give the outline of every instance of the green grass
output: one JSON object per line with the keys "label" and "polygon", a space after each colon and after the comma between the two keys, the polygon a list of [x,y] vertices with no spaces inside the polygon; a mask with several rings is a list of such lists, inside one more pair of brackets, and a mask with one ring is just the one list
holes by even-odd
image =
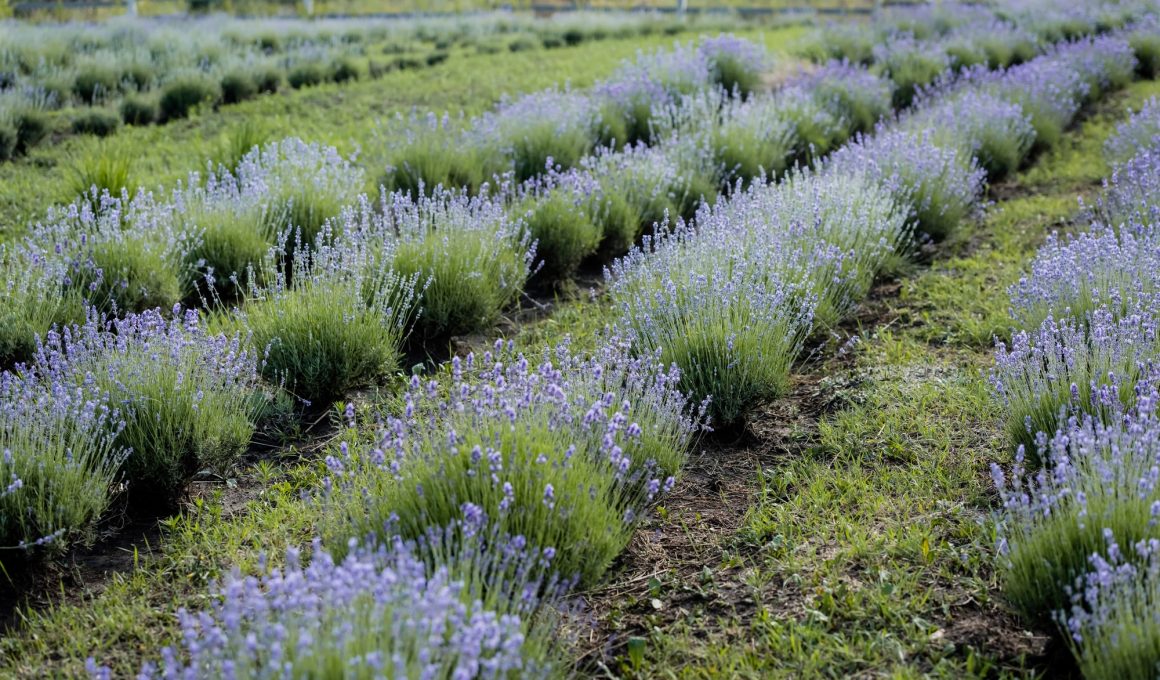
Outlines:
{"label": "green grass", "polygon": [[[633,57],[638,49],[647,51],[696,37],[696,32],[591,42],[567,49],[462,55],[430,69],[393,71],[376,80],[332,83],[253,100],[161,126],[127,127],[101,143],[93,138],[72,137],[57,145],[37,148],[20,160],[0,166],[0,242],[22,232],[29,220],[41,216],[49,203],[70,201],[74,196],[63,181],[70,176],[73,158],[103,151],[133,158],[132,175],[152,184],[170,184],[203,167],[206,159],[215,156],[219,137],[253,119],[264,120],[270,138],[294,135],[309,141],[336,145],[345,155],[361,148],[368,168],[382,169],[374,163],[374,122],[411,109],[480,113],[504,95],[538,90],[567,81],[574,88],[583,88],[612,73],[622,60]],[[774,52],[782,51],[807,30],[801,26],[760,31],[738,31],[740,37],[762,41]]]}

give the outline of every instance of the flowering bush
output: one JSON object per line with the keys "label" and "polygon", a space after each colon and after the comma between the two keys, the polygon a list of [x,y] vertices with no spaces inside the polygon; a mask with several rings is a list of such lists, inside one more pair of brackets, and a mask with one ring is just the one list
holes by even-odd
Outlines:
{"label": "flowering bush", "polygon": [[[554,657],[551,618],[535,615],[540,606],[550,607],[560,595],[539,593],[545,583],[542,564],[551,557],[531,551],[517,538],[495,546],[477,546],[473,554],[464,549],[455,562],[428,567],[429,552],[421,545],[399,543],[373,552],[356,551],[337,561],[316,542],[307,565],[293,548],[287,553],[284,567],[256,577],[234,573],[214,589],[215,603],[203,612],[180,611],[183,649],[162,649],[162,670],[147,663],[140,677],[231,677],[250,680],[292,677],[337,677],[367,679],[386,677],[446,677],[451,678],[556,677],[562,673],[562,663]],[[471,577],[481,574],[508,597],[488,597]],[[109,676],[90,659],[89,670],[96,678]]]}
{"label": "flowering bush", "polygon": [[59,386],[67,390],[92,390],[104,412],[117,414],[105,422],[116,434],[115,445],[128,453],[123,471],[137,502],[163,505],[171,501],[189,475],[201,469],[224,470],[240,456],[249,442],[263,397],[257,381],[258,358],[242,335],[209,334],[196,312],[175,307],[170,315],[156,310],[111,320],[91,312],[86,323],[49,332],[32,362],[21,369],[22,378],[47,390]]}
{"label": "flowering bush", "polygon": [[90,386],[25,380],[6,372],[0,374],[0,539],[5,550],[17,547],[28,549],[43,547],[57,551],[76,539],[84,540],[86,530],[99,518],[108,506],[113,483],[124,455],[112,445],[118,417]]}
{"label": "flowering bush", "polygon": [[954,147],[973,157],[991,180],[999,179],[1014,173],[1028,156],[1035,141],[1035,130],[1029,118],[1018,104],[1012,103],[984,90],[966,89],[927,107],[920,107],[901,124],[904,128],[917,131],[932,130],[939,146]]}
{"label": "flowering bush", "polygon": [[821,166],[823,173],[862,175],[877,181],[894,194],[898,202],[909,209],[917,229],[936,239],[946,238],[958,229],[961,222],[969,217],[976,208],[982,192],[984,173],[970,155],[956,148],[940,146],[935,140],[935,132],[929,128],[916,133],[903,129],[888,129],[871,138],[861,137],[833,153]]}
{"label": "flowering bush", "polygon": [[565,345],[549,351],[536,364],[498,343],[494,353],[452,360],[449,380],[425,383],[414,376],[403,400],[403,413],[388,415],[375,445],[341,448],[341,454],[328,460],[335,489],[328,494],[329,543],[340,547],[350,537],[384,542],[397,533],[407,539],[421,536],[428,527],[445,525],[481,511],[502,534],[523,536],[532,546],[555,546],[554,568],[567,577],[576,573],[589,582],[601,574],[625,545],[645,504],[670,485],[698,423],[675,385],[678,374],[651,355],[633,358],[624,343],[612,340],[591,357],[575,354]]}
{"label": "flowering bush", "polygon": [[791,84],[810,94],[821,106],[837,119],[845,121],[850,134],[871,132],[880,120],[891,114],[894,84],[891,80],[877,76],[865,68],[842,61],[832,61],[813,72],[796,79]]}
{"label": "flowering bush", "polygon": [[1144,149],[1160,146],[1160,100],[1152,96],[1140,110],[1130,114],[1128,120],[1118,125],[1115,131],[1104,144],[1105,155],[1111,163],[1122,163],[1131,159]]}
{"label": "flowering bush", "polygon": [[409,118],[399,114],[392,120],[383,125],[375,140],[375,148],[371,150],[372,157],[384,159],[385,173],[377,180],[382,187],[391,192],[403,192],[415,197],[439,187],[449,188],[463,188],[474,194],[493,171],[500,171],[500,164],[487,161],[487,149],[478,144],[476,139],[469,134],[467,122],[462,117],[454,118],[446,114],[440,117],[430,113],[424,117],[413,113]]}

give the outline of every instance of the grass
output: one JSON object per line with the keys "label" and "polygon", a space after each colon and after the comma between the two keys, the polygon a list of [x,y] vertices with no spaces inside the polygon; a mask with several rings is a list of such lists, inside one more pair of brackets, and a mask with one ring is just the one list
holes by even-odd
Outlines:
{"label": "grass", "polygon": [[[493,105],[502,95],[539,90],[568,80],[573,88],[583,88],[612,73],[623,59],[634,57],[638,49],[647,51],[691,39],[696,33],[588,42],[569,49],[504,52],[453,59],[429,69],[393,71],[376,80],[324,84],[274,97],[262,97],[214,112],[207,112],[163,126],[127,127],[108,139],[70,138],[58,145],[35,148],[27,157],[0,166],[0,204],[6,208],[0,216],[0,242],[22,233],[28,221],[41,215],[47,203],[72,200],[73,194],[61,191],[62,181],[70,176],[73,157],[109,153],[131,158],[133,176],[152,184],[171,184],[203,166],[204,160],[214,155],[221,132],[238,128],[245,120],[260,119],[267,122],[269,138],[294,135],[313,141],[335,145],[346,155],[360,148],[373,157],[374,121],[415,108],[422,110],[479,113]],[[757,31],[738,31],[738,36],[763,42],[774,52],[780,52],[807,30],[803,26]]]}
{"label": "grass", "polygon": [[[1077,209],[1076,194],[1089,191],[1105,172],[1099,148],[1118,117],[1159,89],[1156,83],[1138,83],[1102,106],[1058,147],[997,192],[1000,200],[980,226],[948,244],[929,270],[902,281],[897,295],[875,304],[876,328],[856,329],[863,337],[853,360],[839,356],[809,369],[798,399],[822,399],[817,426],[777,423],[782,435],[749,487],[754,500],[736,528],[708,546],[694,543],[689,549],[699,555],[671,570],[653,553],[648,584],[643,581],[606,616],[612,629],[629,642],[610,668],[629,677],[707,678],[712,677],[1019,677],[1042,669],[1043,636],[1018,625],[1002,597],[998,575],[992,565],[994,534],[986,517],[998,499],[988,475],[989,463],[1012,461],[999,407],[983,377],[992,364],[991,339],[1008,328],[1006,292],[1051,227],[1069,227]],[[664,533],[697,535],[712,518],[674,504],[659,510],[657,524]],[[721,506],[737,505],[736,493],[721,491]]]}

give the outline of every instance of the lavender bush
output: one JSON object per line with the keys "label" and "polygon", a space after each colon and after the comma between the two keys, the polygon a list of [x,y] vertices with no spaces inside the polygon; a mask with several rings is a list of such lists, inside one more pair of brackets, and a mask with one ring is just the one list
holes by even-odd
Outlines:
{"label": "lavender bush", "polygon": [[934,131],[929,129],[917,133],[902,129],[885,129],[873,138],[860,137],[835,152],[820,166],[823,173],[859,175],[874,179],[895,195],[897,201],[910,211],[917,229],[936,239],[944,239],[956,231],[963,220],[968,218],[976,208],[982,192],[984,173],[972,157],[953,147],[943,147],[936,144]]}
{"label": "lavender bush", "polygon": [[430,114],[424,117],[413,112],[408,118],[400,115],[384,124],[374,139],[375,148],[370,151],[373,158],[382,158],[386,170],[377,182],[390,192],[403,192],[415,197],[438,187],[451,188],[463,188],[474,194],[493,171],[500,171],[500,164],[488,161],[486,156],[488,149],[478,144],[468,131],[468,125],[462,116],[455,118],[445,114],[441,117]]}
{"label": "lavender bush", "polygon": [[[123,457],[112,444],[117,418],[91,386],[22,380],[12,373],[0,373],[0,538],[4,551],[41,549],[57,551],[73,542],[85,540],[86,532],[108,507],[115,478]],[[11,568],[14,562],[0,557],[0,564]]]}
{"label": "lavender bush", "polygon": [[1095,213],[1099,220],[1118,228],[1130,224],[1150,230],[1160,215],[1160,146],[1145,147],[1130,160],[1114,168],[1110,178],[1105,180],[1102,194],[1096,204]]}
{"label": "lavender bush", "polygon": [[334,489],[327,497],[330,544],[341,545],[350,537],[388,542],[394,534],[413,539],[431,527],[468,520],[481,511],[501,533],[523,536],[531,546],[555,546],[554,569],[566,576],[577,574],[589,582],[598,577],[625,545],[646,503],[670,486],[698,423],[675,385],[678,374],[649,355],[633,359],[625,343],[611,340],[593,356],[577,354],[564,345],[548,351],[535,363],[505,347],[501,341],[481,358],[452,359],[449,380],[424,383],[415,375],[403,399],[402,413],[388,416],[375,444],[343,448],[329,462]]}
{"label": "lavender bush", "polygon": [[[681,225],[670,234],[647,238],[644,245],[613,264],[605,274],[620,326],[632,334],[634,342],[646,352],[660,352],[663,361],[677,364],[681,368],[683,385],[695,400],[712,399],[711,411],[715,422],[730,423],[740,418],[755,399],[777,396],[785,388],[790,366],[810,330],[817,301],[807,285],[794,283],[778,273],[788,269],[808,269],[814,254],[804,252],[799,259],[766,240],[772,234],[748,227],[733,228],[732,221],[716,220],[706,234]],[[823,246],[821,257],[831,254]]]}
{"label": "lavender bush", "polygon": [[[555,656],[551,618],[536,615],[537,607],[550,605],[558,596],[541,597],[542,570],[540,563],[549,559],[513,540],[460,558],[464,563],[428,567],[422,547],[400,543],[374,552],[358,551],[336,561],[316,541],[307,565],[294,548],[286,554],[285,566],[254,578],[236,572],[215,588],[213,606],[201,612],[180,611],[183,649],[162,649],[162,669],[147,663],[140,677],[230,677],[249,680],[297,677],[379,678],[384,677],[446,677],[451,678],[558,677],[563,666]],[[481,589],[461,572],[491,567],[508,596],[500,608],[485,606]],[[90,670],[97,678],[109,672],[90,660]]]}
{"label": "lavender bush", "polygon": [[592,209],[599,205],[601,189],[598,181],[586,172],[570,171],[566,173],[551,173],[543,179],[520,185],[511,212],[518,219],[522,219],[535,243],[540,265],[535,275],[550,281],[562,280],[573,274],[585,258],[596,252],[604,237],[604,230],[593,218]]}
{"label": "lavender bush", "polygon": [[1153,316],[1160,308],[1159,253],[1148,229],[1132,226],[1118,230],[1096,224],[1090,230],[1067,239],[1052,233],[1032,262],[1029,272],[1011,289],[1012,317],[1022,328],[1035,328],[1049,317],[1083,319],[1097,309],[1106,308],[1116,319],[1138,310]]}
{"label": "lavender bush", "polygon": [[43,337],[54,324],[73,323],[84,319],[82,294],[71,285],[66,264],[52,252],[44,252],[27,244],[12,246],[0,244],[0,270],[7,274],[0,284],[0,367],[30,359],[35,350],[38,337]]}
{"label": "lavender bush", "polygon": [[1131,407],[1139,390],[1151,385],[1157,375],[1153,360],[1156,344],[1155,320],[1149,315],[1135,313],[1116,317],[1106,308],[1099,308],[1080,320],[1048,318],[1032,331],[1019,331],[1013,335],[1010,349],[1002,342],[998,343],[996,366],[991,373],[991,382],[1007,410],[1008,431],[1013,443],[1033,454],[1038,432],[1056,432],[1070,415],[1088,413],[1107,421],[1120,407]]}
{"label": "lavender bush", "polygon": [[1160,499],[1155,470],[1160,461],[1159,430],[1156,415],[1157,396],[1155,392],[1141,396],[1135,409],[1107,423],[1089,415],[1070,418],[1052,435],[1042,434],[1037,451],[1046,468],[1038,472],[1026,472],[1021,454],[1009,481],[996,465],[992,470],[1004,502],[999,519],[1000,561],[1005,595],[1021,610],[1032,618],[1045,618],[1069,604],[1068,590],[1086,574],[1090,555],[1109,557],[1107,536],[1125,545],[1158,538],[1156,520]]}
{"label": "lavender bush", "polygon": [[251,332],[251,346],[264,357],[260,368],[264,376],[307,402],[326,402],[399,368],[400,349],[415,317],[418,297],[424,291],[417,274],[402,274],[395,270],[393,242],[369,243],[354,239],[338,240],[326,225],[310,249],[297,247],[287,263],[285,256],[273,250],[262,263],[264,274],[249,278],[268,282],[262,285],[253,285],[235,323]]}
{"label": "lavender bush", "polygon": [[1085,96],[1088,102],[1095,102],[1106,93],[1123,88],[1134,79],[1136,67],[1135,56],[1127,40],[1119,36],[1101,36],[1058,45],[1048,54],[1048,58],[1059,61],[1076,70],[1086,85]]}
{"label": "lavender bush", "polygon": [[913,35],[903,33],[892,36],[882,43],[875,45],[873,52],[876,69],[895,83],[895,87],[893,100],[895,107],[901,109],[910,105],[918,89],[931,83],[952,65],[945,53],[933,46],[916,39]]}
{"label": "lavender bush", "polygon": [[473,197],[462,192],[438,189],[430,197],[422,196],[414,199],[403,193],[383,195],[377,207],[365,201],[344,213],[342,229],[363,248],[382,251],[381,260],[391,260],[394,270],[405,278],[416,277],[420,283],[427,282],[418,303],[422,310],[417,322],[420,333],[426,337],[454,335],[482,329],[494,322],[504,308],[516,299],[531,273],[537,251],[523,222],[506,211],[503,201],[484,191]]}
{"label": "lavender bush", "polygon": [[1035,130],[1035,148],[1040,149],[1053,148],[1059,141],[1065,128],[1071,123],[1079,109],[1081,102],[1088,96],[1089,86],[1075,69],[1061,60],[1045,58],[1040,58],[1012,68],[1005,72],[993,74],[983,78],[982,88],[989,90],[1001,98],[1018,105],[1028,117]]}
{"label": "lavender bush", "polygon": [[713,81],[726,91],[747,95],[757,90],[760,85],[762,75],[769,65],[769,58],[762,45],[727,34],[721,34],[715,37],[701,39],[697,47],[697,53],[706,62]]}
{"label": "lavender bush", "polygon": [[861,67],[845,62],[831,61],[821,68],[794,80],[790,85],[811,94],[814,99],[835,118],[846,122],[849,134],[871,132],[879,121],[891,114],[894,85],[889,79],[880,77]]}
{"label": "lavender bush", "polygon": [[115,445],[128,453],[123,469],[135,501],[149,505],[169,503],[190,475],[202,469],[225,470],[243,452],[254,430],[254,419],[265,398],[257,382],[257,356],[248,348],[245,336],[211,335],[196,312],[175,307],[171,314],[154,311],[112,320],[91,312],[86,323],[49,332],[32,362],[21,368],[21,378],[49,389],[58,385],[70,390],[91,390],[98,396],[98,406],[117,415],[107,423],[116,432]]}
{"label": "lavender bush", "polygon": [[1127,121],[1118,125],[1113,133],[1104,144],[1105,157],[1112,163],[1122,163],[1128,161],[1143,149],[1160,146],[1160,100],[1152,96],[1139,111],[1131,112]]}
{"label": "lavender bush", "polygon": [[567,90],[548,89],[523,96],[515,100],[501,102],[494,113],[477,120],[471,134],[480,146],[496,145],[500,152],[509,156],[516,180],[521,181],[538,176],[553,169],[570,169],[589,153],[600,139],[601,123],[597,101],[585,94]]}

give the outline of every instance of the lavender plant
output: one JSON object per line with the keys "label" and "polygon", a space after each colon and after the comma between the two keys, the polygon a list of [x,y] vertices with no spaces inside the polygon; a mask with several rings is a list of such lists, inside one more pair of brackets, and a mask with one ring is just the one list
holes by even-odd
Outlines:
{"label": "lavender plant", "polygon": [[1074,118],[1082,101],[1086,98],[1090,87],[1076,70],[1061,60],[1045,58],[1039,58],[1010,69],[1006,72],[985,77],[983,86],[1001,98],[1019,105],[1030,121],[1035,130],[1035,149],[1051,149],[1059,142],[1064,130]]}
{"label": "lavender plant", "polygon": [[1009,480],[996,465],[992,471],[1004,502],[998,521],[1000,557],[1004,594],[1029,617],[1043,619],[1068,606],[1071,587],[1082,582],[1092,555],[1112,559],[1107,539],[1127,545],[1159,538],[1155,520],[1160,503],[1155,470],[1160,458],[1156,412],[1157,394],[1153,392],[1141,396],[1135,409],[1108,422],[1092,416],[1070,417],[1053,435],[1041,434],[1036,457],[1048,467],[1038,472],[1027,472],[1021,454]]}
{"label": "lavender plant", "polygon": [[1115,131],[1106,141],[1104,147],[1105,157],[1112,163],[1123,163],[1130,160],[1143,149],[1160,146],[1160,100],[1152,96],[1139,111],[1131,112],[1128,119],[1117,126]]}
{"label": "lavender plant", "polygon": [[1160,642],[1157,638],[1158,631],[1157,604],[1160,597],[1160,541],[1152,538],[1131,544],[1127,552],[1121,551],[1114,532],[1107,532],[1106,550],[1090,555],[1090,571],[1071,588],[1072,604],[1069,610],[1059,612],[1056,617],[1069,634],[1069,643],[1084,677],[1102,680],[1117,678],[1143,679],[1153,677],[1160,660]]}
{"label": "lavender plant", "polygon": [[386,541],[396,534],[408,539],[420,536],[430,527],[471,520],[481,511],[502,534],[523,536],[532,546],[555,546],[553,568],[564,576],[578,575],[589,582],[598,577],[624,547],[646,503],[672,484],[671,472],[678,468],[698,423],[675,384],[678,374],[651,355],[633,358],[624,342],[610,341],[592,357],[574,353],[566,344],[550,350],[535,364],[498,341],[494,352],[452,360],[449,379],[424,383],[415,375],[404,397],[402,413],[388,416],[375,444],[341,448],[341,454],[328,461],[335,490],[327,495],[330,543],[342,545],[348,537]]}
{"label": "lavender plant", "polygon": [[697,177],[696,168],[682,167],[674,156],[660,148],[639,144],[626,147],[620,152],[599,151],[584,161],[583,169],[598,182],[598,190],[591,193],[592,205],[589,213],[602,230],[601,257],[606,260],[623,255],[633,246],[640,234],[650,232],[655,224],[667,222],[668,215],[679,213],[694,189],[713,180]]}
{"label": "lavender plant", "polygon": [[[315,541],[308,565],[294,548],[287,551],[285,566],[256,577],[234,573],[214,588],[214,605],[201,612],[180,611],[183,649],[163,648],[161,670],[147,663],[141,678],[227,676],[249,680],[289,677],[338,677],[364,679],[384,677],[559,677],[564,667],[555,656],[551,617],[536,615],[539,607],[549,608],[560,596],[539,594],[544,581],[542,564],[551,556],[533,552],[516,538],[505,543],[458,557],[460,562],[429,567],[423,547],[401,543],[372,552],[361,550],[336,561]],[[507,596],[498,608],[485,605],[481,589],[461,572],[483,569]],[[91,673],[102,674],[95,661],[89,660]],[[461,531],[478,530],[467,525]]]}
{"label": "lavender plant", "polygon": [[1066,239],[1053,232],[1039,250],[1026,275],[1011,289],[1012,317],[1023,328],[1036,328],[1048,318],[1085,318],[1096,309],[1105,308],[1117,319],[1138,310],[1153,316],[1160,307],[1159,254],[1151,234],[1142,227],[1130,226],[1118,230],[1095,224],[1087,231]]}
{"label": "lavender plant", "polygon": [[791,85],[812,95],[817,102],[836,119],[845,120],[850,134],[871,132],[879,121],[891,114],[894,84],[891,80],[875,75],[865,68],[845,62],[832,61],[815,71],[795,79]]}
{"label": "lavender plant", "polygon": [[930,106],[920,107],[903,120],[902,127],[914,131],[932,130],[939,146],[958,148],[961,152],[974,158],[992,181],[1013,174],[1028,156],[1035,141],[1035,130],[1029,118],[1018,104],[1012,103],[984,90],[965,89]]}
{"label": "lavender plant", "polygon": [[1106,308],[1099,308],[1081,319],[1057,319],[1050,317],[1031,331],[1019,331],[1013,335],[1010,349],[1002,342],[998,343],[996,365],[991,374],[991,383],[1007,409],[1008,432],[1013,443],[1034,454],[1038,432],[1056,432],[1070,415],[1085,413],[1097,416],[1105,422],[1116,413],[1116,409],[1133,405],[1139,390],[1152,384],[1157,374],[1153,361],[1155,353],[1155,321],[1151,316],[1134,313],[1117,317]]}
{"label": "lavender plant", "polygon": [[337,218],[342,208],[355,202],[364,184],[363,171],[342,156],[334,148],[304,141],[291,137],[254,149],[239,162],[235,176],[241,187],[262,186],[270,197],[267,215],[272,233],[290,232],[297,236],[288,240],[287,246],[297,241],[306,244],[312,243],[327,220]]}
{"label": "lavender plant", "polygon": [[4,551],[19,550],[16,561],[0,557],[0,564],[10,568],[29,551],[35,549],[58,551],[71,543],[84,542],[87,531],[108,507],[114,481],[123,457],[112,445],[112,436],[117,431],[108,424],[118,418],[89,386],[57,383],[40,384],[0,372],[0,540]]}
{"label": "lavender plant", "polygon": [[485,146],[493,144],[510,157],[513,170],[518,181],[527,180],[554,169],[570,169],[592,150],[599,138],[601,125],[597,102],[585,94],[567,90],[548,89],[525,95],[518,99],[501,102],[496,111],[476,121],[472,133],[478,144]]}
{"label": "lavender plant", "polygon": [[462,192],[438,189],[431,196],[414,199],[403,193],[383,195],[377,207],[365,201],[343,215],[343,231],[372,251],[380,248],[383,260],[390,259],[393,269],[401,276],[428,283],[421,293],[418,303],[422,310],[417,322],[418,331],[425,337],[444,337],[478,330],[494,322],[504,308],[516,299],[530,275],[535,260],[536,248],[523,222],[508,214],[502,200],[484,191],[474,198]]}
{"label": "lavender plant", "polygon": [[1111,35],[1089,38],[1059,45],[1049,53],[1048,58],[1059,61],[1076,70],[1087,87],[1085,93],[1086,101],[1091,102],[1096,101],[1105,94],[1122,88],[1133,80],[1136,68],[1136,60],[1130,45],[1124,37]]}
{"label": "lavender plant", "polygon": [[762,76],[769,64],[769,58],[762,45],[728,34],[721,34],[715,37],[702,39],[697,46],[698,55],[705,61],[708,66],[712,81],[728,92],[747,95],[757,90],[760,85]]}
{"label": "lavender plant", "polygon": [[252,348],[263,355],[262,375],[309,403],[326,402],[398,369],[402,343],[410,331],[423,290],[416,273],[401,273],[394,268],[394,243],[335,238],[330,226],[325,226],[310,249],[296,247],[291,257],[272,250],[263,261],[264,274],[250,276],[251,281],[266,281],[261,285],[254,284],[236,322],[251,333]]}
{"label": "lavender plant", "polygon": [[535,275],[550,281],[562,280],[574,273],[584,259],[596,252],[604,236],[603,229],[593,220],[592,209],[599,205],[601,189],[598,181],[591,174],[575,171],[564,173],[553,172],[541,180],[521,185],[515,197],[511,213],[518,219],[522,219],[535,243],[540,263]]}
{"label": "lavender plant", "polygon": [[492,172],[500,169],[498,164],[489,163],[486,158],[486,149],[467,133],[467,124],[461,117],[455,118],[445,114],[441,118],[429,113],[425,118],[413,113],[408,117],[399,116],[384,125],[375,137],[375,148],[372,152],[372,157],[385,159],[385,172],[378,180],[380,185],[390,192],[404,192],[416,197],[424,191],[428,192],[440,186],[447,188],[463,188],[474,194]]}
{"label": "lavender plant", "polygon": [[[784,390],[790,366],[810,330],[817,301],[809,287],[790,279],[813,264],[814,254],[784,252],[768,240],[770,234],[748,226],[735,228],[728,219],[718,219],[703,234],[680,224],[673,232],[646,238],[645,243],[605,270],[605,279],[622,327],[643,351],[659,352],[663,361],[680,366],[683,386],[696,401],[710,398],[713,421],[727,424],[738,420],[753,400],[775,396]],[[830,252],[821,246],[822,258]]]}
{"label": "lavender plant", "polygon": [[910,105],[918,89],[931,83],[951,66],[950,59],[937,47],[923,42],[908,34],[896,34],[873,48],[875,66],[881,74],[893,81],[896,87],[893,94],[894,107],[901,109]]}
{"label": "lavender plant", "polygon": [[1102,194],[1098,200],[1094,211],[1099,220],[1115,227],[1133,224],[1151,230],[1151,226],[1160,215],[1160,145],[1145,148],[1130,160],[1114,168],[1110,177],[1105,180]]}
{"label": "lavender plant", "polygon": [[972,157],[956,148],[937,145],[933,130],[927,129],[917,133],[902,129],[885,129],[873,138],[861,137],[834,152],[821,166],[822,173],[860,175],[874,179],[894,195],[897,201],[909,210],[916,228],[935,239],[947,239],[976,208],[982,191],[985,174]]}
{"label": "lavender plant", "polygon": [[202,469],[225,470],[244,450],[254,430],[254,419],[265,398],[257,381],[258,357],[248,349],[245,336],[211,335],[195,311],[176,308],[170,314],[153,311],[112,320],[92,312],[84,324],[49,332],[32,362],[20,369],[23,379],[48,388],[59,385],[71,390],[90,389],[99,396],[98,405],[118,415],[108,423],[116,426],[115,445],[128,453],[123,469],[135,501],[148,505],[169,504],[188,476]]}
{"label": "lavender plant", "polygon": [[69,282],[67,264],[50,252],[44,252],[27,244],[10,245],[0,244],[0,270],[7,274],[0,288],[0,367],[30,359],[35,350],[38,337],[43,337],[53,325],[77,322],[84,319],[82,295]]}

